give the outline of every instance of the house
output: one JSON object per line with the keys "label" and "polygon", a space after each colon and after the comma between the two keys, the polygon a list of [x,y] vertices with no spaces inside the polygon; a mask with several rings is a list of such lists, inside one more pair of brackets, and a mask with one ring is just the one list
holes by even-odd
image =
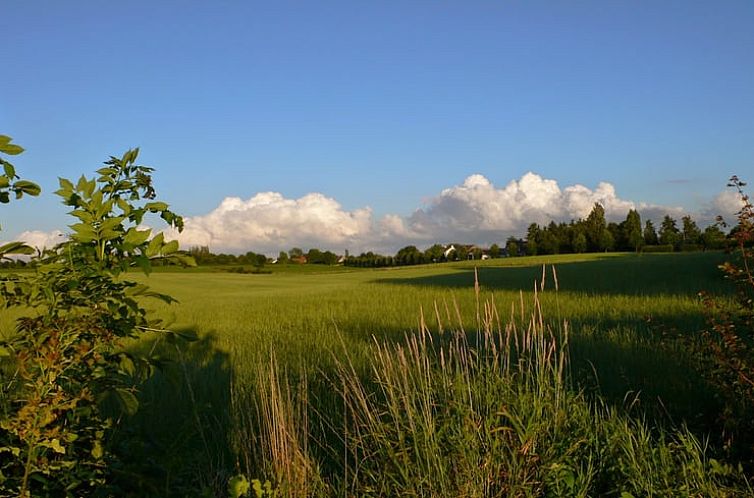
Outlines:
{"label": "house", "polygon": [[445,259],[449,260],[451,254],[457,251],[455,246],[451,243],[445,250],[443,254],[445,258]]}

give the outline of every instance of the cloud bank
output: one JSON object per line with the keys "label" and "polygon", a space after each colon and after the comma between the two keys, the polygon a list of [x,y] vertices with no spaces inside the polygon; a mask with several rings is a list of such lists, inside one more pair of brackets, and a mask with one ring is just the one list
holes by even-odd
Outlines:
{"label": "cloud bank", "polygon": [[169,233],[180,241],[183,247],[196,246],[208,246],[214,251],[244,252],[250,251],[270,253],[295,246],[304,248],[317,247],[342,250],[351,247],[362,247],[374,230],[371,209],[365,208],[346,212],[336,200],[318,193],[310,193],[298,199],[288,199],[275,192],[257,193],[247,201],[234,196],[224,199],[218,207],[206,215],[185,219],[185,231],[181,234]]}
{"label": "cloud bank", "polygon": [[348,248],[352,253],[368,250],[391,252],[406,244],[426,245],[436,242],[461,241],[481,243],[503,242],[508,235],[522,236],[530,222],[568,221],[586,217],[596,201],[604,205],[608,220],[624,220],[629,209],[638,209],[643,217],[656,219],[668,214],[679,216],[684,213],[682,208],[639,203],[619,198],[613,185],[603,182],[593,189],[578,184],[562,188],[555,181],[530,172],[500,188],[481,174],[468,176],[463,183],[443,190],[408,216],[389,214],[376,219],[369,207],[348,211],[334,199],[319,193],[311,193],[297,199],[290,199],[277,192],[259,193],[246,200],[235,197],[225,198],[218,207],[206,215],[186,218],[184,233],[169,232],[185,247],[207,245],[214,251],[243,252],[250,250],[272,254],[296,246],[305,249],[313,247],[341,252]]}
{"label": "cloud bank", "polygon": [[[347,210],[335,199],[319,193],[310,193],[294,200],[276,192],[260,192],[245,200],[237,197],[227,197],[209,214],[185,218],[185,230],[179,234],[173,230],[166,231],[167,237],[178,239],[184,249],[194,246],[209,246],[213,252],[243,253],[251,251],[274,255],[291,247],[328,249],[338,253],[348,250],[353,253],[371,250],[393,254],[398,248],[410,244],[420,246],[455,241],[484,244],[501,243],[510,235],[524,236],[528,224],[568,221],[587,217],[596,201],[603,205],[608,221],[623,221],[629,209],[638,209],[643,219],[660,220],[666,213],[678,219],[688,213],[683,208],[635,202],[619,197],[613,184],[602,182],[593,188],[578,184],[561,188],[557,181],[529,172],[503,186],[496,186],[482,174],[472,174],[460,184],[447,188],[425,201],[424,205],[406,216],[391,213],[377,218],[369,207]],[[728,189],[712,199],[697,213],[691,213],[701,225],[711,222],[719,213],[732,222],[742,203],[735,192]],[[15,238],[37,247],[49,247],[62,240],[63,232],[26,231]]]}

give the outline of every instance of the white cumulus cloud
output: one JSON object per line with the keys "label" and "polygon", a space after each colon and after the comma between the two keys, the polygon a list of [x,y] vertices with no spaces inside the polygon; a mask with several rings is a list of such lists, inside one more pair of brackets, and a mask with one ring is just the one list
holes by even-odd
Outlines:
{"label": "white cumulus cloud", "polygon": [[735,223],[737,214],[743,206],[743,201],[739,193],[731,189],[729,189],[719,193],[712,201],[711,205],[704,211],[705,217],[713,220],[718,216],[722,216],[725,221],[729,223]]}
{"label": "white cumulus cloud", "polygon": [[297,199],[289,199],[277,192],[262,192],[246,200],[236,197],[228,197],[214,210],[206,215],[186,218],[184,231],[180,235],[171,232],[185,247],[206,245],[215,250],[242,252],[250,250],[270,253],[295,246],[306,248],[313,247],[342,249],[361,245],[373,235],[372,213],[369,207],[346,212],[336,200],[319,193],[311,193]]}
{"label": "white cumulus cloud", "polygon": [[463,183],[445,189],[407,216],[388,214],[376,220],[369,207],[347,211],[334,199],[319,193],[311,193],[297,199],[290,199],[277,192],[259,193],[246,200],[236,197],[227,197],[209,214],[186,218],[184,233],[169,232],[169,236],[178,238],[184,248],[207,245],[214,251],[243,252],[250,250],[272,254],[296,246],[305,249],[313,247],[341,252],[345,249],[355,252],[370,250],[393,252],[405,244],[427,245],[436,242],[460,241],[481,243],[502,242],[508,235],[522,235],[530,222],[568,221],[586,217],[597,201],[604,206],[608,220],[623,220],[629,209],[637,209],[645,217],[656,219],[667,213],[678,217],[684,212],[681,208],[637,203],[619,197],[613,184],[601,182],[593,190],[580,184],[560,188],[557,181],[531,172],[499,188],[483,175],[475,174],[467,177]]}
{"label": "white cumulus cloud", "polygon": [[470,176],[460,185],[445,189],[425,207],[414,212],[407,220],[408,226],[417,237],[429,240],[465,240],[487,242],[500,240],[502,235],[521,234],[531,222],[543,224],[552,221],[566,221],[587,217],[596,202],[604,206],[607,219],[617,221],[624,219],[629,209],[638,209],[642,215],[653,218],[666,213],[678,215],[683,209],[634,202],[619,198],[613,185],[602,181],[594,190],[579,184],[561,189],[556,181],[530,172],[500,188],[496,187],[485,177],[477,174]]}

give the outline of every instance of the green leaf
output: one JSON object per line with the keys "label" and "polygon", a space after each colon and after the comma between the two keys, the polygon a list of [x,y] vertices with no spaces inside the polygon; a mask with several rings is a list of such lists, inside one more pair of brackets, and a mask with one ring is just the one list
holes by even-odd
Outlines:
{"label": "green leaf", "polygon": [[30,255],[36,253],[35,249],[29,246],[22,242],[11,242],[0,246],[0,255],[7,254],[19,254]]}
{"label": "green leaf", "polygon": [[123,211],[124,215],[129,215],[132,209],[132,206],[126,201],[124,199],[118,198],[117,200],[117,204],[119,208]]}
{"label": "green leaf", "polygon": [[196,267],[197,263],[193,257],[187,254],[183,253],[176,253],[169,256],[168,260],[179,264],[185,267]]}
{"label": "green leaf", "polygon": [[146,250],[146,257],[153,257],[159,255],[160,250],[164,244],[164,233],[158,233],[149,243]]}
{"label": "green leaf", "polygon": [[105,175],[114,175],[117,173],[117,169],[109,167],[105,167],[97,170],[95,171],[99,174],[104,176]]}
{"label": "green leaf", "polygon": [[5,174],[8,178],[12,179],[16,178],[16,174],[14,166],[10,163],[6,161],[3,161],[3,166]]}
{"label": "green leaf", "polygon": [[140,255],[135,258],[135,262],[142,270],[145,274],[149,275],[151,272],[151,263],[148,257]]}
{"label": "green leaf", "polygon": [[113,390],[113,394],[118,402],[119,405],[124,412],[129,415],[134,415],[138,411],[139,403],[135,395],[129,390],[121,388],[117,388]]}
{"label": "green leaf", "polygon": [[231,478],[228,483],[228,493],[231,498],[239,498],[245,495],[249,492],[250,488],[250,483],[244,475],[239,474]]}
{"label": "green leaf", "polygon": [[18,145],[14,144],[7,143],[0,146],[0,152],[10,155],[17,155],[23,152],[24,148]]}
{"label": "green leaf", "polygon": [[109,218],[103,221],[100,225],[100,231],[105,232],[103,231],[113,230],[121,224],[125,218],[123,217],[112,217],[114,218]]}
{"label": "green leaf", "polygon": [[72,238],[80,242],[85,243],[91,242],[97,239],[97,234],[93,228],[90,225],[82,223],[78,223],[70,226],[70,228],[74,230],[75,234],[72,234]]}
{"label": "green leaf", "polygon": [[120,360],[119,364],[122,371],[131,376],[135,375],[136,369],[135,364],[132,358],[127,353],[122,353],[120,356]]}
{"label": "green leaf", "polygon": [[70,191],[68,192],[72,193],[74,189],[74,187],[71,181],[67,179],[63,178],[59,178],[59,183],[61,190]]}
{"label": "green leaf", "polygon": [[11,351],[7,348],[1,345],[0,346],[0,357],[7,357],[11,356]]}
{"label": "green leaf", "polygon": [[154,212],[163,211],[168,209],[168,204],[164,202],[154,201],[155,202],[150,202],[146,204],[145,204],[144,208],[152,212]]}
{"label": "green leaf", "polygon": [[8,136],[4,135],[0,135],[0,146],[6,145],[12,141],[12,138]]}
{"label": "green leaf", "polygon": [[96,460],[100,460],[104,455],[104,452],[100,441],[99,440],[95,440],[91,453],[92,457],[96,459]]}
{"label": "green leaf", "polygon": [[124,243],[134,246],[139,246],[147,240],[151,234],[151,230],[138,230],[133,227],[129,229],[124,238]]}
{"label": "green leaf", "polygon": [[10,184],[9,178],[8,177],[4,175],[0,175],[0,188],[7,188]]}
{"label": "green leaf", "polygon": [[161,249],[161,253],[164,255],[170,255],[178,251],[179,247],[179,243],[177,240],[173,240],[163,245]]}
{"label": "green leaf", "polygon": [[65,454],[66,453],[66,449],[61,444],[59,440],[60,439],[55,438],[50,441],[49,446],[51,449],[57,453],[61,454]]}
{"label": "green leaf", "polygon": [[13,189],[22,191],[22,192],[32,196],[36,196],[40,194],[41,188],[36,184],[32,182],[25,180],[19,180],[13,184]]}
{"label": "green leaf", "polygon": [[88,224],[93,222],[94,218],[90,213],[84,210],[79,209],[75,209],[69,213],[73,216],[78,218],[84,223]]}

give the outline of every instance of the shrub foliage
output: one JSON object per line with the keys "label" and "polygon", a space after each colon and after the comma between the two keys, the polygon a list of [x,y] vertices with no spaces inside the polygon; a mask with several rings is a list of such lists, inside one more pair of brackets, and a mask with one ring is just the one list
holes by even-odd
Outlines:
{"label": "shrub foliage", "polygon": [[166,242],[163,235],[140,227],[149,212],[159,216],[172,227],[182,230],[182,218],[169,210],[168,205],[156,199],[149,167],[136,165],[137,148],[119,158],[111,157],[91,180],[82,176],[75,184],[62,178],[57,193],[77,221],[68,240],[39,256],[34,274],[6,278],[0,287],[3,307],[16,307],[23,316],[17,320],[15,330],[4,336],[0,345],[0,494],[4,496],[88,496],[112,494],[110,474],[118,468],[106,438],[122,415],[132,414],[139,408],[134,387],[154,370],[156,363],[147,357],[138,357],[123,349],[124,341],[143,332],[171,333],[149,318],[141,303],[143,298],[155,298],[169,303],[173,299],[123,278],[122,273],[135,266],[148,274],[153,259],[167,258],[191,265],[191,259],[179,253],[177,241]]}

